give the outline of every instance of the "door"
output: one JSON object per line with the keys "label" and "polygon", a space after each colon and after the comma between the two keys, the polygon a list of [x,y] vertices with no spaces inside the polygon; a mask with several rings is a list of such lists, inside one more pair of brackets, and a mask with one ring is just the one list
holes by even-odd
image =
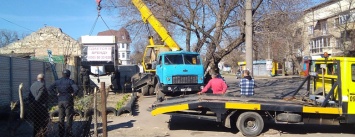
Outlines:
{"label": "door", "polygon": [[[351,80],[347,80],[349,81],[347,85],[346,84],[346,88],[348,92],[348,114],[355,114],[355,62],[351,63]],[[343,95],[341,96],[345,96],[347,95]]]}

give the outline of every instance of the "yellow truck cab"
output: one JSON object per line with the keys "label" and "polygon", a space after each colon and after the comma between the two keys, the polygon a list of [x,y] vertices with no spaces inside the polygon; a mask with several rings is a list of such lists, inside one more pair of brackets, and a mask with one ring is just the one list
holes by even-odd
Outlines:
{"label": "yellow truck cab", "polygon": [[318,95],[328,94],[335,83],[339,80],[338,85],[342,85],[339,87],[335,87],[334,92],[334,96],[332,96],[333,100],[336,102],[342,103],[342,110],[344,115],[353,115],[351,119],[351,123],[355,122],[355,57],[324,57],[314,60],[311,66],[311,70],[314,70],[317,76],[311,85],[313,94],[320,94]]}

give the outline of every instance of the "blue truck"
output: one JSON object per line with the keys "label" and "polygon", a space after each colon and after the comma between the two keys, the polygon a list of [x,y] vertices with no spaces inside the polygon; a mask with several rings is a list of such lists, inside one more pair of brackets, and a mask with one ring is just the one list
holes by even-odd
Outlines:
{"label": "blue truck", "polygon": [[153,38],[149,36],[149,45],[145,49],[142,64],[144,72],[135,74],[131,79],[132,85],[132,90],[138,92],[140,91],[143,95],[152,95],[156,93],[157,101],[163,101],[166,95],[175,95],[195,93],[199,91],[203,88],[204,84],[204,71],[203,67],[202,60],[199,53],[195,52],[191,52],[183,51],[170,35],[168,31],[164,27],[155,17],[150,10],[144,3],[142,0],[132,0],[133,3],[140,12],[145,23],[149,23],[156,32],[161,38],[165,45],[158,45],[154,44]]}

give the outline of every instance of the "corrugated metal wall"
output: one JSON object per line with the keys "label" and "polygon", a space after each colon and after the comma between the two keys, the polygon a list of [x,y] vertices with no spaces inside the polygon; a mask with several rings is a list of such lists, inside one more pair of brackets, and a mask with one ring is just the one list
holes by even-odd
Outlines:
{"label": "corrugated metal wall", "polygon": [[[29,90],[31,85],[36,79],[37,75],[40,73],[44,73],[45,77],[46,85],[47,87],[54,82],[54,78],[53,73],[51,67],[49,63],[45,62],[30,60],[22,58],[16,58],[12,57],[0,56],[0,106],[9,106],[10,102],[19,100],[18,89],[19,91],[19,85],[23,82],[23,98],[27,98],[29,94]],[[63,69],[63,64],[57,64],[56,67],[59,79],[62,76],[61,73]],[[73,73],[76,67],[71,66],[67,67],[72,71],[72,75],[78,75]]]}
{"label": "corrugated metal wall", "polygon": [[10,72],[10,59],[12,58],[0,56],[0,105],[2,105],[9,104],[9,103],[11,100],[11,95],[9,91],[11,91]]}
{"label": "corrugated metal wall", "polygon": [[29,65],[29,61],[28,59],[16,58],[12,58],[12,87],[13,85],[12,92],[12,100],[14,101],[19,99],[19,93],[18,95],[19,86],[22,82],[23,84],[23,93],[24,95],[28,95],[29,87],[29,72],[30,68]]}

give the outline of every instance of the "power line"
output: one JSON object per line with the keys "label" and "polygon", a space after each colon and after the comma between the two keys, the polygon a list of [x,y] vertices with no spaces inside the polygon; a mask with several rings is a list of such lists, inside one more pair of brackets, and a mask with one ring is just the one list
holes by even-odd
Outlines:
{"label": "power line", "polygon": [[8,20],[1,17],[0,18],[10,23],[22,28],[28,30],[32,32],[36,32],[35,31],[25,27],[17,24]]}

